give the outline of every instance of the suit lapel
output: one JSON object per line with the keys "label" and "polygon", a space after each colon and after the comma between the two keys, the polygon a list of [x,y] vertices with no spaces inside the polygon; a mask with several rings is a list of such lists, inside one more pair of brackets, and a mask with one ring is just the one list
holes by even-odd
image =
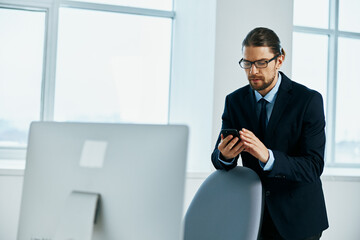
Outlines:
{"label": "suit lapel", "polygon": [[268,136],[272,136],[274,131],[276,128],[280,119],[281,118],[284,111],[288,105],[290,101],[291,96],[292,96],[290,92],[292,87],[291,84],[291,80],[288,78],[282,73],[282,79],[281,84],[278,91],[273,110],[267,127],[266,134]]}

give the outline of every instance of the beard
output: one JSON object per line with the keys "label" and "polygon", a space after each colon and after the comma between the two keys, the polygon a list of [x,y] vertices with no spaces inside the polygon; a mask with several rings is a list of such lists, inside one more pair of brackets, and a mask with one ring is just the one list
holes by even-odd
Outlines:
{"label": "beard", "polygon": [[[270,78],[267,79],[266,80],[264,76],[258,75],[249,75],[248,77],[249,83],[253,90],[259,91],[258,92],[266,89],[270,86],[271,86],[274,80],[276,75],[276,71],[275,70],[273,74]],[[253,79],[258,79],[263,84],[256,84],[251,80],[255,80]]]}

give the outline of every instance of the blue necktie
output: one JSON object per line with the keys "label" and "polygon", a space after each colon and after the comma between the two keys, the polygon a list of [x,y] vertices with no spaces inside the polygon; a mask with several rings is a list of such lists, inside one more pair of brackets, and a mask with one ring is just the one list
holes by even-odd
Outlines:
{"label": "blue necktie", "polygon": [[266,104],[269,102],[263,98],[262,97],[259,101],[259,102],[261,105],[261,109],[259,117],[259,134],[260,134],[259,138],[262,142],[263,141],[265,137],[267,118]]}

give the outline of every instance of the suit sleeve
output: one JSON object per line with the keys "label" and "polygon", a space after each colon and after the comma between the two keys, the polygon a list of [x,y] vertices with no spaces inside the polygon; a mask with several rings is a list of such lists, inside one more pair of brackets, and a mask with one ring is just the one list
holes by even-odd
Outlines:
{"label": "suit sleeve", "polygon": [[268,177],[278,177],[285,178],[288,180],[299,182],[312,182],[317,180],[323,172],[324,164],[325,136],[325,120],[323,106],[323,101],[321,95],[317,92],[314,91],[304,110],[304,116],[301,128],[301,134],[297,146],[298,150],[296,154],[290,155],[280,151],[273,150],[275,161],[272,170],[268,173]]}
{"label": "suit sleeve", "polygon": [[[220,169],[229,170],[237,166],[237,164],[239,156],[238,156],[233,160],[231,164],[225,164],[218,160],[221,155],[220,151],[218,150],[218,146],[220,142],[221,138],[220,134],[219,134],[215,147],[211,156],[211,159],[213,164],[216,169]],[[226,97],[224,111],[222,117],[222,129],[234,128],[233,123],[232,125],[230,116],[231,118],[229,111],[229,101],[228,97]]]}

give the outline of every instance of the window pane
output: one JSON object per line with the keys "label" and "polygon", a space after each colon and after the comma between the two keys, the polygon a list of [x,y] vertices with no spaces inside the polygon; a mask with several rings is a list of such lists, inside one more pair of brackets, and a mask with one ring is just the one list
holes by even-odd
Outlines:
{"label": "window pane", "polygon": [[320,28],[328,28],[329,16],[329,0],[294,0],[294,25],[298,26],[302,26]]}
{"label": "window pane", "polygon": [[359,101],[358,94],[360,87],[360,83],[358,75],[359,61],[358,59],[360,55],[360,39],[355,39],[339,38],[338,59],[338,67],[336,105],[336,132],[335,141],[336,145],[335,152],[335,162],[360,163],[360,113],[358,105]]}
{"label": "window pane", "polygon": [[328,50],[328,36],[324,35],[320,35],[301,33],[296,33],[296,31],[293,35],[293,57],[292,61],[293,67],[292,72],[293,80],[303,84],[312,89],[316,90],[322,94],[324,102],[325,108],[326,110],[327,74]]}
{"label": "window pane", "polygon": [[122,0],[79,0],[77,1],[86,2],[99,3],[104,4],[119,5],[132,7],[145,8],[163,10],[171,11],[172,9],[172,0]]}
{"label": "window pane", "polygon": [[168,110],[170,63],[171,31],[171,19],[85,10],[61,8],[60,13],[57,68],[54,118],[60,121],[88,121],[113,122],[162,123],[167,123],[168,117]]}
{"label": "window pane", "polygon": [[360,1],[356,0],[340,0],[339,3],[339,30],[344,31],[360,32],[360,14],[359,16],[360,8]]}
{"label": "window pane", "polygon": [[26,145],[29,125],[31,121],[39,120],[40,114],[41,89],[42,75],[45,23],[45,12],[18,10],[0,8],[0,75],[0,147],[22,147]]}

